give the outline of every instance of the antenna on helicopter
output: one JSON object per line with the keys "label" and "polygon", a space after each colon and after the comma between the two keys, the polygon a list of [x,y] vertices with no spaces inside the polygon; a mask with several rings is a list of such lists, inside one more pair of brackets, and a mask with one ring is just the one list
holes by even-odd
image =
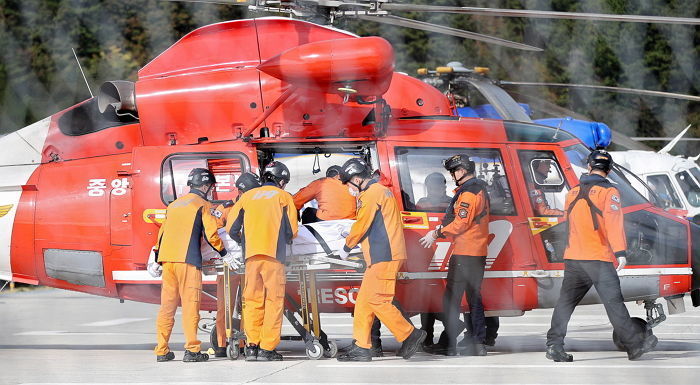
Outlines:
{"label": "antenna on helicopter", "polygon": [[94,97],[88,82],[85,74],[84,73],[83,69],[79,60],[77,56],[76,52],[74,48],[71,48],[81,73],[84,79],[86,85],[91,96],[91,98]]}

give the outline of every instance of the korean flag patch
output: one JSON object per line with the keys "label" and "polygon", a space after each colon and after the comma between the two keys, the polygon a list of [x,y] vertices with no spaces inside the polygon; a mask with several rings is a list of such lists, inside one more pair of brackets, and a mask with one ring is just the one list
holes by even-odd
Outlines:
{"label": "korean flag patch", "polygon": [[221,218],[223,214],[222,212],[218,210],[214,210],[213,212],[213,216],[215,216],[217,218]]}
{"label": "korean flag patch", "polygon": [[615,202],[620,203],[620,199],[619,196],[615,195],[612,195],[611,198],[612,201]]}
{"label": "korean flag patch", "polygon": [[613,211],[615,211],[619,210],[619,207],[615,204],[611,204],[610,206]]}

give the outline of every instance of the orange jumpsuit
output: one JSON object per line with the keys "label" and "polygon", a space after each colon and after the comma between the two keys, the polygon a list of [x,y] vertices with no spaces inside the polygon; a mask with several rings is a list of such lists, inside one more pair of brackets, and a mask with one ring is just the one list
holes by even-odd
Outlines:
{"label": "orange jumpsuit", "polygon": [[299,210],[309,201],[316,199],[318,203],[318,210],[316,215],[318,219],[323,220],[350,219],[355,219],[356,211],[356,199],[348,192],[348,187],[335,178],[330,178],[326,177],[313,181],[307,186],[299,190],[293,197],[296,209]]}
{"label": "orange jumpsuit", "polygon": [[537,216],[562,216],[565,214],[562,210],[550,208],[549,204],[546,199],[542,191],[531,186],[529,194],[532,202],[534,214]]}
{"label": "orange jumpsuit", "polygon": [[217,233],[216,221],[210,213],[210,204],[203,193],[195,189],[172,202],[167,208],[166,219],[159,231],[157,245],[153,248],[156,252],[156,262],[161,263],[163,267],[162,277],[161,304],[156,323],[158,344],[155,350],[156,355],[166,355],[169,351],[168,343],[174,323],[174,316],[179,303],[182,307],[183,327],[186,341],[185,349],[195,353],[200,351],[201,342],[197,338],[197,325],[199,321],[202,258],[200,246],[200,240],[203,235],[208,243],[222,255],[226,254],[225,248]]}
{"label": "orange jumpsuit", "polygon": [[[217,300],[216,326],[217,334],[217,343],[219,347],[223,347],[227,346],[225,319],[225,311],[224,278],[223,274],[222,275],[217,276],[217,292],[216,296]],[[213,211],[213,215],[216,219],[217,225],[220,228],[225,227],[225,220],[234,203],[232,200],[228,200],[218,206]],[[231,274],[230,280],[229,282],[230,298],[234,300],[237,289],[240,284],[240,274]]]}
{"label": "orange jumpsuit", "polygon": [[[584,199],[579,199],[573,207],[569,207],[579,195],[580,185],[574,188],[567,194],[565,207],[569,208],[567,216],[569,220],[569,240],[564,255],[564,260],[593,260],[607,262],[612,262],[616,261],[615,254],[626,250],[627,246],[624,228],[623,216],[619,192],[611,183],[603,183],[590,187],[589,198],[594,206],[591,210]],[[587,179],[596,180],[595,176],[588,176]],[[604,181],[603,177],[597,178]]]}
{"label": "orange jumpsuit", "polygon": [[360,242],[367,267],[357,296],[354,313],[353,334],[357,346],[367,349],[371,348],[371,329],[375,316],[389,329],[399,342],[403,342],[412,332],[414,328],[392,303],[395,293],[396,275],[406,258],[406,252],[400,213],[396,200],[388,188],[376,182],[371,182],[358,198],[357,209],[357,219],[346,239],[344,250],[348,252]]}
{"label": "orange jumpsuit", "polygon": [[279,343],[280,339],[284,304],[285,282],[284,262],[286,258],[287,248],[297,234],[297,212],[291,195],[273,184],[267,183],[262,186],[244,193],[228,214],[226,222],[226,229],[230,236],[242,246],[246,263],[246,269],[243,296],[243,317],[245,321],[244,329],[248,344],[256,345],[265,350],[274,350]]}

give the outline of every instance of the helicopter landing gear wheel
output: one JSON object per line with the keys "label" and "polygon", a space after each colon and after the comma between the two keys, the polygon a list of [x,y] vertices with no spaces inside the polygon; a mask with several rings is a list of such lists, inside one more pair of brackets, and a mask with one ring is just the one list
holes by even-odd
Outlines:
{"label": "helicopter landing gear wheel", "polygon": [[324,350],[323,356],[327,358],[335,358],[338,352],[338,347],[336,342],[331,340],[327,341],[329,348],[330,349]]}
{"label": "helicopter landing gear wheel", "polygon": [[227,349],[227,357],[231,360],[236,360],[238,359],[240,355],[240,351],[239,347],[238,340],[232,339],[229,343]]}
{"label": "helicopter landing gear wheel", "polygon": [[309,359],[316,360],[320,359],[324,354],[324,349],[319,341],[315,340],[312,342],[312,346],[311,348],[307,347],[306,350],[306,354]]}
{"label": "helicopter landing gear wheel", "polygon": [[[648,336],[654,333],[652,331],[649,327],[647,322],[641,318],[637,317],[633,317],[632,320],[634,324],[639,330],[639,331],[644,333],[644,337]],[[614,331],[612,337],[615,345],[619,351],[627,351],[627,349],[620,339],[619,335]]]}

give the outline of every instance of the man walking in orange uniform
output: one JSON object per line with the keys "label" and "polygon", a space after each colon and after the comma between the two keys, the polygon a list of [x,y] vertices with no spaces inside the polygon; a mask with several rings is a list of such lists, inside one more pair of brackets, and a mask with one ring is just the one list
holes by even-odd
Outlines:
{"label": "man walking in orange uniform", "polygon": [[485,320],[481,292],[487,253],[490,213],[489,200],[485,182],[475,177],[475,164],[466,154],[457,154],[443,161],[445,169],[449,171],[457,187],[455,193],[441,225],[427,233],[419,242],[426,248],[432,246],[436,239],[448,236],[453,237],[454,248],[450,259],[446,287],[443,299],[443,305],[447,342],[445,347],[434,352],[449,355],[458,355],[456,337],[461,330],[459,318],[462,297],[466,294],[470,310],[470,317],[464,321],[471,323],[471,339],[462,354],[482,356],[486,355],[485,341],[486,331]]}
{"label": "man walking in orange uniform", "polygon": [[245,279],[243,295],[243,309],[244,329],[247,341],[245,351],[246,361],[280,361],[284,358],[275,349],[280,342],[285,290],[285,280],[284,263],[286,259],[288,247],[297,233],[297,214],[292,197],[284,188],[290,180],[290,172],[284,164],[274,161],[266,166],[262,175],[263,185],[243,194],[231,210],[227,218],[227,230],[230,236],[243,247],[245,260]]}
{"label": "man walking in orange uniform", "polygon": [[354,345],[350,350],[338,357],[338,361],[371,361],[371,329],[375,316],[387,327],[402,345],[397,354],[407,360],[414,355],[426,336],[426,332],[413,327],[392,303],[395,292],[396,275],[406,258],[406,252],[400,213],[396,200],[388,188],[371,179],[372,172],[367,163],[357,157],[347,161],[342,167],[341,180],[359,193],[357,205],[357,221],[353,225],[343,248],[338,251],[340,258],[347,259],[351,250],[361,242],[363,254],[367,266],[355,305],[353,329]]}
{"label": "man walking in orange uniform", "polygon": [[612,264],[616,257],[618,264],[617,271],[622,270],[626,264],[626,243],[621,200],[619,192],[606,178],[613,164],[612,156],[604,150],[595,150],[588,157],[588,174],[581,177],[579,186],[574,188],[567,194],[565,207],[569,225],[568,244],[564,254],[565,265],[564,276],[560,294],[552,316],[551,327],[547,334],[546,357],[556,362],[573,362],[573,356],[565,352],[563,346],[569,320],[576,306],[593,285],[604,305],[609,319],[622,342],[626,346],[629,360],[633,360],[652,349],[658,341],[652,334],[646,335],[633,322],[625,306],[618,275]]}
{"label": "man walking in orange uniform", "polygon": [[196,168],[189,173],[187,185],[191,187],[190,192],[172,202],[167,208],[166,219],[159,231],[157,244],[154,248],[155,260],[147,266],[150,274],[155,277],[162,274],[161,305],[156,322],[158,343],[155,351],[158,363],[174,359],[174,353],[170,351],[168,344],[174,323],[174,315],[180,302],[182,307],[183,327],[186,341],[183,362],[200,362],[208,360],[208,355],[200,352],[202,343],[197,338],[197,326],[199,321],[200,297],[202,282],[202,266],[201,243],[202,236],[222,256],[226,256],[226,250],[218,234],[215,218],[210,214],[210,204],[206,198],[216,182],[214,176],[208,169]]}

